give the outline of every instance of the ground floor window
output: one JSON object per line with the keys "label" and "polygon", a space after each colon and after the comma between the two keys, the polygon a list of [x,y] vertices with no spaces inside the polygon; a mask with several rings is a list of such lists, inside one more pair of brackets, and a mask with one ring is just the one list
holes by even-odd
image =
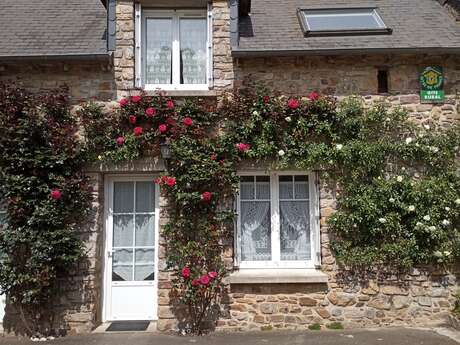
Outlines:
{"label": "ground floor window", "polygon": [[319,212],[318,208],[315,178],[314,174],[297,172],[273,172],[271,173],[240,173],[240,185],[237,206],[238,220],[237,225],[236,242],[238,262],[241,268],[281,268],[312,268],[318,263],[317,252],[317,243],[319,234],[318,217]]}

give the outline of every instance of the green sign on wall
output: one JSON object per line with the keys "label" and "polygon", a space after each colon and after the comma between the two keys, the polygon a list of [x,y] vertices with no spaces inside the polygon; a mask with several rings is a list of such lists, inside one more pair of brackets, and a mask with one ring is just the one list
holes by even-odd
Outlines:
{"label": "green sign on wall", "polygon": [[442,67],[436,66],[432,66],[430,67],[426,67],[422,72],[420,76],[421,90],[421,102],[426,103],[434,103],[443,102],[445,98],[445,94],[443,89],[444,83],[444,77]]}

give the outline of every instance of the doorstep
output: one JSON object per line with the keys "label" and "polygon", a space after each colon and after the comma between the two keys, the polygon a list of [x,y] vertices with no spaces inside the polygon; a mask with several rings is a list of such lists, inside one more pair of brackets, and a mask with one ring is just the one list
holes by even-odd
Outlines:
{"label": "doorstep", "polygon": [[[100,325],[95,329],[91,332],[94,333],[128,333],[132,332],[141,333],[156,333],[157,331],[157,322],[155,321],[150,321],[149,325],[145,331],[107,331],[107,329],[111,326],[113,322],[105,322]],[[119,321],[114,321],[117,322],[121,322]]]}
{"label": "doorstep", "polygon": [[316,269],[242,269],[230,274],[227,280],[230,284],[285,284],[283,283],[302,284],[310,283],[313,284],[326,284],[328,281],[328,275],[321,271]]}

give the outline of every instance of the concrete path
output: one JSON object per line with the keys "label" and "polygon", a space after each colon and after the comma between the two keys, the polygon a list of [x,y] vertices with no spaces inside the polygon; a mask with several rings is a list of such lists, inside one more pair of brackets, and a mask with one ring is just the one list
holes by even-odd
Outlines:
{"label": "concrete path", "polygon": [[[189,345],[307,345],[459,345],[456,341],[431,330],[401,329],[394,328],[374,330],[327,331],[281,332],[273,331],[250,333],[213,334],[202,337],[188,337],[168,336],[149,333],[109,333],[71,336],[46,342],[31,342],[30,340],[7,337],[0,338],[0,345],[46,344],[67,345]],[[456,335],[455,331],[450,334]]]}

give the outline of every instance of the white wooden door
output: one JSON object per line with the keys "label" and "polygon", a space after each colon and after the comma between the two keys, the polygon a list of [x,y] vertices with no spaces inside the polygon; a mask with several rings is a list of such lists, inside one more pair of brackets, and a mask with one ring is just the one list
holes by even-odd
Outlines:
{"label": "white wooden door", "polygon": [[105,290],[105,321],[128,320],[155,320],[157,316],[157,265],[159,213],[159,187],[153,183],[153,177],[110,177],[106,183],[107,191],[106,195],[107,205],[106,212],[107,216],[106,227],[106,260],[105,271],[106,275]]}

